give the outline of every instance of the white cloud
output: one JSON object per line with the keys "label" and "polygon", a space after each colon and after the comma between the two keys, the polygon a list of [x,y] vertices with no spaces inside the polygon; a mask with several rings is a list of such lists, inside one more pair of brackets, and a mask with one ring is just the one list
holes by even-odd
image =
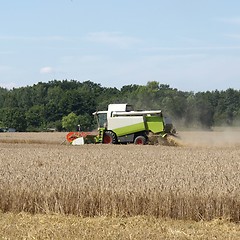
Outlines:
{"label": "white cloud", "polygon": [[240,25],[240,17],[234,17],[230,18],[222,18],[218,19],[218,21],[229,24],[233,24]]}
{"label": "white cloud", "polygon": [[15,41],[67,41],[71,40],[71,39],[65,36],[60,36],[56,35],[50,36],[21,36],[1,35],[0,38],[0,40]]}
{"label": "white cloud", "polygon": [[239,40],[240,38],[240,34],[225,34],[225,36],[230,38]]}
{"label": "white cloud", "polygon": [[54,69],[51,67],[48,66],[41,68],[40,71],[41,74],[47,74],[54,73]]}
{"label": "white cloud", "polygon": [[[234,50],[240,50],[240,45],[238,46],[207,46],[189,47],[159,47],[147,48],[143,49],[143,51],[154,52],[158,51],[159,52],[177,52],[202,51],[217,51]],[[235,34],[236,35],[226,35],[226,36],[234,38],[236,38],[240,39],[240,33],[239,35]]]}
{"label": "white cloud", "polygon": [[0,55],[9,55],[15,53],[12,51],[0,51]]}
{"label": "white cloud", "polygon": [[86,39],[92,42],[107,44],[108,44],[119,47],[124,48],[128,47],[134,44],[140,43],[141,41],[142,40],[133,37],[125,36],[118,32],[92,32],[87,35]]}
{"label": "white cloud", "polygon": [[236,88],[240,87],[238,80],[240,76],[239,63],[240,65],[240,58],[231,56],[217,55],[210,56],[198,55],[190,55],[164,56],[160,55],[158,56],[146,56],[133,60],[123,60],[105,59],[97,64],[87,66],[83,66],[83,72],[79,75],[95,81],[99,81],[105,86],[107,85],[119,87],[129,84],[145,84],[149,81],[154,80],[164,84],[170,84],[171,87],[175,87],[181,90],[194,91],[202,91],[220,89],[218,90],[226,89],[230,87]]}
{"label": "white cloud", "polygon": [[238,80],[240,76],[239,63],[240,65],[240,57],[220,55],[196,56],[192,56],[179,56],[175,58],[161,56],[152,58],[143,59],[143,62],[145,62],[145,67],[142,63],[142,70],[143,76],[138,76],[140,77],[154,79],[164,83],[170,84],[171,87],[175,87],[179,89],[185,90],[202,91],[220,89],[226,89],[230,87],[236,88],[240,87]]}

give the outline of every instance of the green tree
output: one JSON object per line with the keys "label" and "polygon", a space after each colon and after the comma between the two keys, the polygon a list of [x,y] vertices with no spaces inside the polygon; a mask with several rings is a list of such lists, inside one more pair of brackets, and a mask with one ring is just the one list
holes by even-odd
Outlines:
{"label": "green tree", "polygon": [[23,110],[16,108],[5,108],[1,110],[1,115],[3,116],[1,120],[2,120],[3,125],[8,128],[14,128],[18,131],[26,131],[27,123],[26,125],[25,113]]}
{"label": "green tree", "polygon": [[80,124],[80,122],[79,117],[74,113],[73,112],[69,113],[66,117],[65,115],[62,119],[62,124],[63,128],[67,130],[68,131],[76,131],[78,124]]}
{"label": "green tree", "polygon": [[79,119],[79,122],[81,131],[88,131],[93,129],[93,117],[88,114],[82,114],[84,115],[80,115],[78,119]]}
{"label": "green tree", "polygon": [[103,87],[99,84],[94,83],[90,81],[80,82],[76,80],[54,80],[47,83],[40,82],[31,86],[16,88],[9,90],[0,87],[0,121],[5,125],[11,127],[18,126],[18,130],[23,129],[27,126],[27,130],[35,129],[38,130],[49,127],[57,127],[60,131],[63,117],[73,113],[78,116],[82,129],[91,129],[93,124],[92,113],[98,110],[106,110],[109,103],[128,103],[133,105],[136,110],[162,109],[164,115],[167,115],[179,122],[191,127],[198,126],[209,128],[214,125],[220,125],[227,124],[231,126],[239,124],[240,118],[240,90],[228,89],[226,91],[200,92],[196,93],[190,92],[182,92],[165,84],[160,84],[156,81],[151,81],[145,85],[128,85],[124,86],[120,89],[109,87]]}
{"label": "green tree", "polygon": [[4,88],[0,87],[0,107],[1,109],[4,105],[4,102],[6,97],[5,97],[7,94],[8,90]]}
{"label": "green tree", "polygon": [[42,126],[43,126],[44,120],[44,107],[39,105],[35,105],[27,110],[25,114],[27,127],[28,127],[28,130],[36,130]]}
{"label": "green tree", "polygon": [[196,107],[198,115],[197,115],[202,127],[208,129],[213,125],[213,119],[214,111],[209,98],[210,98],[210,96],[209,92],[205,92],[207,93],[197,93],[196,96]]}

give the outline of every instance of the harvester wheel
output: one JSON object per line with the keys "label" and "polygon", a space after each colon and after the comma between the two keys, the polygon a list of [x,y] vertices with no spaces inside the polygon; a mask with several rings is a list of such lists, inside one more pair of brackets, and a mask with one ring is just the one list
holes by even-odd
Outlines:
{"label": "harvester wheel", "polygon": [[117,138],[115,134],[116,133],[114,133],[110,131],[106,131],[104,134],[103,139],[103,143],[106,144],[116,144],[117,142]]}
{"label": "harvester wheel", "polygon": [[134,141],[134,144],[139,145],[145,145],[146,143],[146,138],[143,136],[137,136]]}

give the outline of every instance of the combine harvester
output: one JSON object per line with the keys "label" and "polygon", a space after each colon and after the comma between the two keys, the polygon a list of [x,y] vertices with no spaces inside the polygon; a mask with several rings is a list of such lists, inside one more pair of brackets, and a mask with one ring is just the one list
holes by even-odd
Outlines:
{"label": "combine harvester", "polygon": [[94,132],[71,132],[67,134],[67,141],[73,145],[81,145],[85,143],[101,143],[106,144],[133,143],[138,145],[153,144],[178,145],[176,132],[170,119],[166,117],[164,117],[161,110],[139,111],[134,111],[132,105],[124,104],[109,104],[108,107],[108,111],[99,111],[92,113],[96,118],[98,126],[98,131]]}

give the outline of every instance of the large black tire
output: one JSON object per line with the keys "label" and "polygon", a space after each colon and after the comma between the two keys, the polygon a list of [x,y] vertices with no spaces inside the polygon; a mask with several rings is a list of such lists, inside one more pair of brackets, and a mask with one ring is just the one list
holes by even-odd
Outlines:
{"label": "large black tire", "polygon": [[111,131],[105,131],[103,138],[103,143],[106,144],[116,144],[117,142],[117,138],[115,134],[116,133],[114,133]]}
{"label": "large black tire", "polygon": [[145,145],[147,140],[146,139],[144,136],[137,136],[134,140],[134,144],[139,145]]}

